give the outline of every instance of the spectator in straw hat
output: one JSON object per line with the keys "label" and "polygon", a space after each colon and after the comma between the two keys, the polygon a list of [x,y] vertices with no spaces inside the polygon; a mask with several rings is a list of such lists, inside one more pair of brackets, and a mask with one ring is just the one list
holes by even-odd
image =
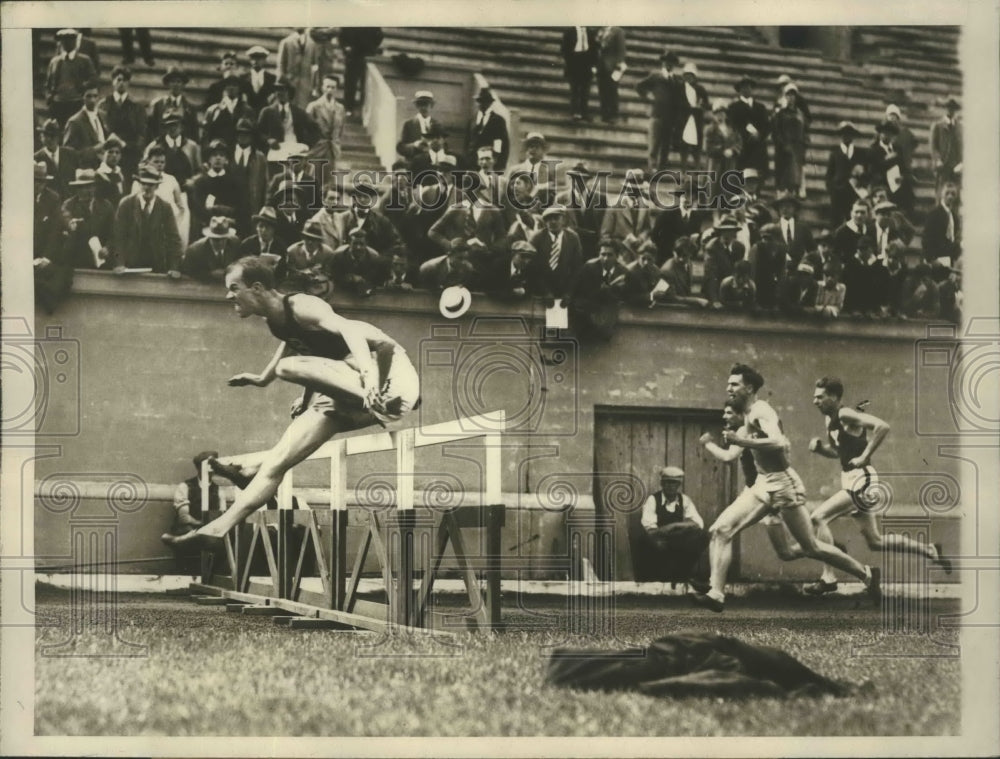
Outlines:
{"label": "spectator in straw hat", "polygon": [[312,67],[316,64],[317,46],[305,28],[294,28],[291,33],[279,42],[277,53],[277,78],[291,89],[290,98],[299,109],[304,109],[309,102],[312,89]]}
{"label": "spectator in straw hat", "polygon": [[960,182],[960,176],[963,159],[962,126],[958,116],[960,109],[959,101],[953,96],[948,96],[943,103],[945,115],[931,126],[930,143],[932,162],[938,193],[945,182]]}
{"label": "spectator in straw hat", "polygon": [[162,134],[146,146],[146,154],[152,146],[158,146],[164,150],[166,158],[165,171],[175,177],[182,188],[186,187],[188,182],[201,166],[201,150],[199,144],[194,140],[183,134],[183,127],[180,115],[170,110],[166,110],[161,117]]}
{"label": "spectator in straw hat", "polygon": [[826,187],[829,198],[831,224],[835,227],[846,221],[850,214],[852,206],[858,198],[857,194],[851,183],[852,174],[860,167],[862,172],[866,170],[868,159],[867,151],[855,144],[855,140],[861,133],[851,121],[841,121],[836,129],[841,139],[839,144],[832,148],[828,157],[825,178]]}
{"label": "spectator in straw hat", "polygon": [[303,108],[298,105],[298,100],[291,102],[296,86],[292,81],[279,77],[275,85],[274,101],[260,112],[257,125],[262,147],[274,149],[282,144],[297,143],[312,146],[319,137],[317,125]]}
{"label": "spectator in straw hat", "polygon": [[47,119],[38,130],[42,140],[42,146],[34,155],[34,160],[45,163],[48,173],[53,176],[53,186],[62,198],[67,197],[68,182],[74,178],[76,170],[80,167],[80,160],[78,154],[73,148],[60,146],[62,130],[58,122],[54,119]]}
{"label": "spectator in straw hat", "polygon": [[272,72],[265,69],[269,53],[267,49],[259,45],[254,45],[247,50],[246,55],[251,66],[248,71],[239,76],[244,83],[244,91],[248,105],[258,114],[268,103],[276,87],[277,76]]}
{"label": "spectator in straw hat", "polygon": [[598,49],[595,30],[584,26],[568,27],[563,33],[561,49],[564,65],[563,73],[570,86],[570,110],[573,121],[589,120],[589,97],[593,71],[597,64]]}
{"label": "spectator in straw hat", "polygon": [[377,286],[381,285],[389,275],[391,256],[383,256],[367,244],[365,230],[357,229],[348,233],[348,243],[339,246],[334,252],[330,267],[337,287],[359,296],[366,297],[372,294]]}
{"label": "spectator in straw hat", "polygon": [[105,123],[110,131],[125,142],[121,162],[123,170],[127,173],[134,173],[140,159],[147,135],[147,119],[145,107],[133,98],[128,90],[132,75],[128,68],[120,66],[112,70],[112,92],[101,101],[98,107],[103,114]]}
{"label": "spectator in straw hat", "polygon": [[163,116],[169,111],[179,117],[183,134],[197,142],[199,138],[199,126],[197,110],[184,93],[184,89],[189,81],[189,76],[184,70],[176,66],[170,66],[163,75],[162,82],[169,92],[153,100],[150,106],[148,125],[147,141],[154,141],[164,134]]}
{"label": "spectator in straw hat", "polygon": [[483,87],[476,93],[474,100],[477,105],[477,113],[470,123],[467,144],[469,150],[468,163],[473,164],[476,160],[478,148],[484,146],[491,146],[495,155],[495,169],[503,172],[507,164],[510,147],[509,133],[506,119],[495,111],[496,101],[489,87]]}
{"label": "spectator in straw hat", "polygon": [[97,198],[95,194],[96,174],[93,169],[77,169],[74,179],[68,183],[68,190],[73,194],[62,203],[61,212],[63,223],[71,236],[72,260],[73,268],[106,269],[109,265],[115,209],[107,200]]}
{"label": "spectator in straw hat", "polygon": [[692,169],[700,169],[701,148],[704,134],[704,117],[710,106],[706,88],[697,80],[698,72],[696,64],[690,61],[684,64],[678,102],[676,131],[677,147],[680,153],[682,170],[687,169],[690,158]]}
{"label": "spectator in straw hat", "polygon": [[115,207],[126,192],[127,186],[121,163],[125,143],[116,134],[110,134],[100,148],[101,161],[96,170],[97,182],[97,196],[107,200]]}
{"label": "spectator in straw hat", "polygon": [[123,198],[117,209],[114,224],[114,240],[113,249],[115,270],[119,272],[126,268],[150,268],[157,273],[166,273],[172,278],[178,278],[183,249],[174,216],[167,204],[155,194],[161,179],[160,174],[150,167],[142,166],[135,177],[140,184],[140,193]]}
{"label": "spectator in straw hat", "polygon": [[660,69],[651,72],[636,84],[636,90],[641,98],[650,102],[650,119],[647,131],[648,157],[648,169],[651,173],[667,168],[670,153],[675,141],[675,128],[677,121],[677,113],[683,93],[681,80],[673,73],[673,69],[681,63],[674,52],[666,51],[660,55]]}
{"label": "spectator in straw hat", "polygon": [[191,213],[191,229],[197,230],[207,227],[214,214],[213,208],[220,205],[235,209],[241,205],[242,188],[238,185],[236,177],[228,170],[230,148],[222,139],[214,139],[208,145],[205,152],[206,165],[204,170],[191,180],[189,191],[189,206]]}
{"label": "spectator in straw hat", "polygon": [[737,96],[731,102],[728,108],[729,124],[741,136],[742,148],[736,164],[738,169],[755,168],[763,179],[769,172],[769,166],[767,150],[767,141],[771,132],[770,115],[766,106],[753,97],[753,89],[757,82],[751,77],[744,74],[735,85]]}
{"label": "spectator in straw hat", "polygon": [[302,228],[300,240],[289,246],[285,257],[286,267],[285,273],[286,281],[295,289],[322,297],[329,295],[332,291],[331,283],[334,279],[333,266],[334,251],[323,242],[322,232],[314,221],[307,221]]}
{"label": "spectator in straw hat", "polygon": [[619,118],[619,100],[618,85],[621,78],[627,69],[626,58],[626,42],[624,30],[616,26],[605,26],[597,33],[596,42],[598,48],[596,72],[602,122],[614,126]]}
{"label": "spectator in straw hat", "polygon": [[431,115],[436,101],[433,94],[430,90],[420,90],[415,93],[413,103],[416,109],[416,114],[403,122],[400,138],[396,147],[397,153],[408,161],[427,149],[429,144],[428,135],[432,128],[440,123]]}
{"label": "spectator in straw hat", "polygon": [[61,29],[56,35],[59,46],[59,50],[49,63],[45,83],[46,100],[50,114],[61,126],[65,125],[69,118],[83,106],[84,92],[88,84],[97,80],[97,72],[90,58],[76,50],[78,32],[73,29]]}
{"label": "spectator in straw hat", "polygon": [[775,111],[773,117],[773,133],[775,172],[775,187],[777,191],[798,194],[804,188],[803,179],[806,154],[808,122],[805,115],[798,106],[798,88],[793,82],[785,86],[784,97],[784,105]]}
{"label": "spectator in straw hat", "polygon": [[202,231],[202,237],[188,247],[185,253],[181,269],[185,275],[204,282],[223,282],[226,267],[240,257],[240,247],[236,231],[231,225],[230,219],[225,216],[212,216],[208,225]]}
{"label": "spectator in straw hat", "polygon": [[[232,51],[227,51],[221,54],[218,70],[220,74],[218,79],[210,84],[206,91],[206,95],[202,110],[206,110],[222,99],[226,85],[226,80],[232,76],[238,76],[238,59],[236,53]],[[239,93],[246,102],[250,94],[244,82],[239,79]]]}
{"label": "spectator in straw hat", "polygon": [[245,100],[242,90],[242,82],[235,71],[228,71],[222,81],[223,87],[219,101],[210,106],[205,113],[203,136],[203,144],[207,145],[214,140],[220,140],[231,146],[236,142],[237,125],[242,119],[255,120],[255,113]]}
{"label": "spectator in straw hat", "polygon": [[278,213],[273,206],[264,206],[250,218],[255,228],[254,233],[244,238],[240,244],[240,257],[251,256],[265,256],[276,262],[285,257],[289,244],[277,237],[278,219]]}
{"label": "spectator in straw hat", "polygon": [[66,121],[62,142],[64,146],[74,149],[79,155],[81,166],[88,167],[96,167],[99,162],[98,149],[105,141],[110,132],[98,107],[99,99],[99,84],[95,81],[87,84],[83,92],[83,107]]}
{"label": "spectator in straw hat", "polygon": [[875,205],[873,211],[875,219],[872,232],[875,240],[875,253],[883,263],[887,263],[890,246],[899,239],[899,235],[894,226],[893,214],[898,208],[891,202],[886,200]]}

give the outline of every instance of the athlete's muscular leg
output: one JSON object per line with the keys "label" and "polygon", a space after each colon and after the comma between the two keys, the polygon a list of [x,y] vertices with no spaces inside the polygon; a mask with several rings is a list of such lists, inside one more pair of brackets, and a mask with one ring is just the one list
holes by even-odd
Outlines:
{"label": "athlete's muscular leg", "polygon": [[848,573],[867,583],[868,576],[863,565],[830,543],[819,541],[814,533],[810,516],[804,505],[783,505],[779,513],[793,536],[798,542],[807,555]]}
{"label": "athlete's muscular leg", "polygon": [[[834,540],[829,525],[834,520],[844,515],[852,513],[856,508],[853,498],[847,490],[840,490],[824,502],[812,513],[811,518],[815,534],[818,540],[833,546]],[[821,575],[821,581],[830,584],[837,583],[837,577],[830,565],[824,564]]]}
{"label": "athlete's muscular leg", "polygon": [[280,360],[275,369],[277,378],[329,396],[336,400],[357,403],[359,408],[365,397],[359,371],[346,362],[314,356],[289,356]]}
{"label": "athlete's muscular leg", "polygon": [[887,534],[880,533],[876,516],[870,513],[862,511],[856,515],[860,529],[870,549],[874,551],[888,551],[920,554],[932,559],[937,559],[937,552],[933,545],[918,542],[906,536],[891,533]]}
{"label": "athlete's muscular leg", "polygon": [[724,594],[726,578],[732,559],[732,540],[742,530],[760,520],[767,513],[768,507],[749,491],[745,489],[735,501],[722,512],[710,529],[709,557],[711,570],[710,583],[712,591],[720,596]]}

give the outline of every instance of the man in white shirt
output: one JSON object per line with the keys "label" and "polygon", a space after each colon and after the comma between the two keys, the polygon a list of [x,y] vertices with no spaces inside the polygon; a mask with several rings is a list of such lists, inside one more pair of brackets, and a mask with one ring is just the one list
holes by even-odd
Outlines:
{"label": "man in white shirt", "polygon": [[[675,466],[665,466],[660,471],[660,490],[651,494],[643,505],[641,524],[656,546],[664,555],[665,565],[664,570],[667,577],[687,580],[691,586],[700,592],[707,590],[707,565],[705,553],[709,540],[702,518],[692,500],[681,491],[684,477],[683,470]],[[697,579],[688,579],[693,574],[697,575]]]}

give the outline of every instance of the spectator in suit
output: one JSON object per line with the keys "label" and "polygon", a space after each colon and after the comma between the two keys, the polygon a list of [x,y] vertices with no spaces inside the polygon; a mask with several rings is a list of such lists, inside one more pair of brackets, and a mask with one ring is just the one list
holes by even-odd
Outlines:
{"label": "spectator in suit", "polygon": [[390,258],[381,256],[376,250],[366,244],[366,232],[358,229],[349,232],[349,242],[338,247],[334,252],[331,264],[331,272],[337,287],[359,296],[366,297],[372,294],[375,288],[382,284],[390,274]]}
{"label": "spectator in suit", "polygon": [[963,159],[962,138],[962,126],[958,118],[960,104],[954,96],[950,96],[944,101],[945,115],[931,126],[930,141],[932,164],[935,175],[937,189],[939,193],[943,184],[947,182],[959,183]]}
{"label": "spectator in suit", "polygon": [[135,58],[133,42],[133,33],[138,41],[142,57],[147,66],[152,67],[156,64],[152,53],[150,32],[148,28],[119,28],[119,33],[123,55],[123,64],[130,65],[135,62]]}
{"label": "spectator in suit", "polygon": [[900,156],[896,151],[893,141],[898,133],[898,127],[892,122],[886,121],[877,125],[877,136],[868,151],[869,160],[868,177],[872,181],[886,187],[888,192],[888,199],[908,213],[912,213],[915,203],[914,181],[911,174],[904,166]]}
{"label": "spectator in suit", "polygon": [[831,149],[827,163],[825,179],[826,187],[829,196],[831,224],[835,227],[843,223],[850,216],[852,206],[859,197],[851,182],[852,175],[859,166],[863,174],[868,163],[867,152],[854,144],[854,139],[861,134],[852,122],[841,120],[837,130],[841,139],[839,144]]}
{"label": "spectator in suit", "polygon": [[544,271],[544,279],[546,286],[546,294],[555,298],[563,298],[567,297],[582,263],[582,255],[579,237],[571,230],[563,228],[565,209],[559,206],[550,206],[541,213],[545,229],[533,234],[529,241],[538,253],[538,268]]}
{"label": "spectator in suit", "polygon": [[721,191],[719,178],[725,172],[735,171],[742,144],[740,134],[729,125],[727,106],[723,101],[719,100],[713,105],[711,122],[705,127],[704,135],[705,151],[707,158],[707,170],[713,174],[712,185],[712,198],[713,204]]}
{"label": "spectator in suit", "polygon": [[474,191],[481,204],[502,209],[506,199],[507,183],[501,174],[495,170],[495,156],[491,147],[483,146],[478,149],[477,153],[479,188]]}
{"label": "spectator in suit", "polygon": [[953,267],[949,269],[947,278],[937,282],[939,291],[940,309],[940,316],[956,324],[961,324],[963,300],[961,287],[962,265],[961,257],[955,263]]}
{"label": "spectator in suit", "polygon": [[421,90],[416,92],[413,101],[417,114],[403,122],[400,139],[396,147],[397,153],[409,162],[428,148],[429,140],[428,136],[433,126],[440,126],[439,122],[432,117],[435,100],[432,92],[428,90]]}
{"label": "spectator in suit", "polygon": [[958,257],[961,250],[962,228],[958,188],[954,183],[946,183],[941,187],[939,203],[927,214],[922,235],[922,245],[924,257],[928,263],[937,262],[950,267]]}
{"label": "spectator in suit", "polygon": [[760,191],[760,174],[755,168],[749,167],[743,170],[743,187],[741,195],[737,196],[740,204],[744,210],[747,218],[759,230],[763,225],[774,221],[776,215]]}
{"label": "spectator in suit", "polygon": [[211,218],[209,225],[202,230],[202,237],[188,247],[185,253],[181,269],[182,273],[190,277],[206,283],[221,283],[224,279],[226,267],[240,258],[240,246],[235,229],[231,228],[229,219],[224,216],[216,216]]}
{"label": "spectator in suit", "polygon": [[691,260],[697,249],[690,237],[680,237],[675,242],[672,256],[660,267],[659,272],[661,277],[667,285],[666,292],[654,292],[656,302],[699,307],[706,307],[711,303],[706,299],[693,296],[692,289],[693,274]]}
{"label": "spectator in suit", "polygon": [[648,242],[639,248],[636,259],[625,266],[628,278],[626,287],[625,300],[635,307],[653,307],[658,302],[667,300],[671,294],[668,283],[662,277],[660,267],[657,263],[657,249],[653,243]]}
{"label": "spectator in suit", "polygon": [[471,288],[476,282],[476,273],[468,258],[469,248],[464,239],[458,238],[450,241],[447,254],[426,260],[419,268],[419,280],[422,288],[435,292],[439,292],[450,286],[459,285]]}
{"label": "spectator in suit", "polygon": [[[869,215],[869,208],[866,202],[858,201],[853,205],[851,217],[848,221],[841,225],[833,232],[832,249],[835,256],[844,264],[858,250],[858,240],[863,237],[871,237],[871,230],[868,223]],[[845,281],[849,291],[850,283]]]}
{"label": "spectator in suit", "polygon": [[595,182],[592,194],[586,188],[587,183],[593,175],[581,160],[575,164],[566,174],[564,184],[565,189],[555,195],[554,202],[566,208],[565,223],[567,227],[576,231],[581,240],[583,254],[584,258],[592,258],[597,252],[598,241],[608,199]]}
{"label": "spectator in suit", "polygon": [[75,268],[102,269],[109,265],[115,209],[107,200],[98,199],[95,194],[96,172],[91,169],[77,169],[75,179],[68,183],[69,189],[74,193],[63,202],[61,210],[63,221],[70,234],[71,256],[71,265]]}
{"label": "spectator in suit", "polygon": [[569,301],[570,318],[574,329],[582,336],[591,336],[601,339],[610,339],[617,320],[618,305],[625,295],[628,282],[628,273],[624,266],[617,261],[616,244],[612,238],[601,238],[598,256],[582,264],[571,289]]}
{"label": "spectator in suit", "polygon": [[[186,244],[189,238],[190,226],[190,218],[187,197],[181,188],[175,177],[165,172],[166,159],[165,151],[155,143],[150,145],[144,157],[145,163],[153,168],[161,176],[161,181],[156,189],[156,194],[168,204],[174,216],[182,244]],[[138,182],[133,181],[130,193],[135,194],[139,192],[141,188]]]}
{"label": "spectator in suit", "polygon": [[66,122],[63,134],[63,145],[73,149],[78,153],[81,166],[88,168],[96,167],[100,161],[98,149],[111,133],[108,129],[103,115],[98,108],[99,92],[97,82],[91,82],[86,85],[83,94],[83,107]]}
{"label": "spectator in suit", "polygon": [[[792,78],[787,74],[782,74],[777,78],[778,95],[773,110],[775,112],[786,106],[787,101],[786,91],[789,84],[794,84]],[[799,91],[796,100],[797,108],[801,111],[805,118],[807,129],[812,120],[810,108],[806,97]]]}
{"label": "spectator in suit", "polygon": [[924,261],[915,266],[909,279],[903,288],[900,312],[904,318],[933,319],[940,317],[941,299],[939,285],[933,280],[931,267]]}
{"label": "spectator in suit", "polygon": [[910,270],[906,263],[907,246],[900,240],[893,240],[889,246],[885,264],[887,275],[886,298],[889,316],[897,316],[901,315],[901,309],[904,287],[911,274]]}
{"label": "spectator in suit", "polygon": [[112,82],[113,92],[102,100],[99,107],[104,116],[104,120],[109,130],[125,142],[122,158],[122,170],[128,173],[134,173],[141,157],[147,134],[146,120],[146,110],[140,103],[133,99],[128,90],[132,75],[129,69],[119,66],[112,71]]}
{"label": "spectator in suit", "polygon": [[447,152],[445,145],[446,131],[436,122],[430,128],[427,134],[427,145],[426,149],[416,154],[410,162],[410,166],[414,183],[422,186],[435,183],[437,179],[433,172],[449,172],[458,166],[458,160],[456,156]]}
{"label": "spectator in suit", "polygon": [[603,219],[601,229],[601,235],[613,238],[628,246],[638,247],[644,240],[649,239],[652,229],[652,218],[647,205],[648,198],[630,194],[623,194],[620,207],[611,207],[606,210]]}
{"label": "spectator in suit", "polygon": [[673,255],[676,241],[694,234],[700,234],[704,228],[712,224],[712,212],[706,209],[693,207],[690,192],[680,192],[676,194],[677,204],[657,213],[651,227],[650,240],[655,243],[657,251],[657,262],[660,266]]}
{"label": "spectator in suit", "polygon": [[333,74],[326,74],[322,80],[322,94],[306,106],[306,115],[315,123],[316,140],[309,152],[309,158],[326,161],[321,172],[325,182],[331,181],[332,173],[339,165],[341,150],[341,141],[346,120],[346,112],[344,106],[336,100],[336,92],[341,80]]}
{"label": "spectator in suit", "polygon": [[487,290],[496,297],[507,299],[519,299],[542,294],[544,287],[539,276],[536,261],[536,252],[532,244],[524,240],[517,240],[511,244],[509,251],[497,259],[489,275],[485,280]]}
{"label": "spectator in suit", "polygon": [[161,116],[161,125],[164,133],[147,146],[146,153],[154,145],[163,149],[166,158],[165,171],[176,178],[181,187],[185,188],[188,182],[201,167],[201,151],[197,142],[183,134],[183,125],[179,114],[168,110]]}
{"label": "spectator in suit", "polygon": [[719,288],[725,278],[732,275],[735,263],[745,257],[745,247],[735,239],[739,226],[732,217],[724,217],[714,228],[717,235],[706,247],[704,273],[702,285],[702,296],[708,300],[713,307],[721,308]]}
{"label": "spectator in suit", "polygon": [[762,178],[768,176],[769,166],[767,147],[767,140],[770,135],[770,115],[766,106],[753,97],[753,89],[757,82],[750,76],[744,76],[734,85],[738,95],[730,104],[728,110],[729,123],[740,136],[742,143],[742,147],[737,163],[738,169],[755,168]]}
{"label": "spectator in suit", "polygon": [[846,292],[844,312],[873,317],[880,314],[888,283],[888,273],[875,253],[874,239],[868,235],[858,238],[856,252],[845,260],[843,276]]}
{"label": "spectator in suit", "polygon": [[808,122],[805,114],[798,105],[798,87],[793,83],[789,83],[784,90],[784,106],[774,112],[772,129],[774,146],[775,178],[775,187],[778,192],[785,192],[798,195],[804,188],[803,180],[808,140]]}
{"label": "spectator in suit", "polygon": [[47,119],[38,130],[42,140],[42,146],[34,155],[34,161],[43,162],[46,166],[47,172],[53,176],[53,187],[61,197],[67,197],[68,183],[75,178],[76,171],[80,166],[80,160],[75,150],[70,147],[60,146],[60,141],[62,130],[58,122],[54,119]]}
{"label": "spectator in suit", "polygon": [[817,291],[816,311],[819,316],[825,319],[838,319],[843,308],[846,295],[846,285],[839,280],[843,268],[838,259],[832,258],[823,267],[824,277]]}
{"label": "spectator in suit", "polygon": [[267,106],[276,86],[277,76],[272,72],[265,69],[269,53],[267,49],[259,45],[254,45],[248,49],[246,54],[250,64],[250,70],[240,76],[244,83],[243,90],[248,104],[257,114]]}
{"label": "spectator in suit", "polygon": [[596,38],[598,52],[596,62],[598,91],[602,121],[606,124],[615,125],[619,119],[619,101],[618,84],[627,67],[626,60],[626,40],[624,30],[616,26],[608,26],[601,29]]}
{"label": "spectator in suit", "polygon": [[483,146],[488,146],[492,148],[495,155],[495,166],[498,171],[503,171],[506,167],[510,148],[507,123],[505,119],[494,111],[495,99],[489,88],[481,88],[474,98],[478,108],[476,116],[470,123],[468,145],[469,153],[468,162],[472,163],[476,162],[478,149]]}
{"label": "spectator in suit", "polygon": [[188,74],[178,67],[172,66],[163,74],[162,81],[170,92],[153,100],[150,106],[148,126],[147,142],[155,141],[164,134],[163,115],[169,111],[179,116],[183,134],[197,143],[199,136],[199,126],[197,110],[184,93],[184,89],[189,80]]}
{"label": "spectator in suit", "polygon": [[235,71],[230,71],[222,81],[224,86],[220,99],[208,108],[205,114],[203,137],[203,144],[207,145],[214,141],[221,141],[233,146],[236,141],[238,123],[242,120],[254,120],[256,116],[251,108],[245,101],[242,92],[242,81]]}
{"label": "spectator in suit", "polygon": [[873,226],[873,233],[875,241],[875,253],[884,265],[888,262],[890,246],[900,238],[893,225],[893,212],[897,210],[895,205],[887,200],[874,206],[875,222]]}
{"label": "spectator in suit", "polygon": [[561,49],[564,65],[564,75],[570,86],[570,111],[574,121],[589,120],[589,96],[593,69],[597,62],[597,49],[595,33],[591,28],[581,26],[567,28],[563,34]]}
{"label": "spectator in suit", "polygon": [[301,231],[301,240],[293,244],[287,249],[285,279],[287,285],[293,289],[326,298],[332,291],[334,276],[332,267],[334,252],[322,242],[322,233],[314,222],[306,222]]}
{"label": "spectator in suit", "polygon": [[274,102],[264,108],[258,118],[258,132],[262,145],[273,150],[282,144],[293,143],[304,144],[311,147],[318,138],[318,130],[314,121],[301,107],[289,101],[294,92],[292,83],[285,79],[279,78],[275,85]]}
{"label": "spectator in suit", "polygon": [[756,311],[758,305],[757,286],[754,280],[750,262],[745,260],[735,262],[733,273],[722,280],[719,286],[719,300],[722,307],[731,310]]}
{"label": "spectator in suit", "polygon": [[550,205],[554,200],[558,185],[557,174],[558,160],[547,156],[548,145],[545,136],[538,132],[528,132],[523,142],[525,154],[524,160],[510,166],[507,172],[508,182],[516,173],[525,172],[531,175],[535,188],[535,193],[543,207]]}
{"label": "spectator in suit", "polygon": [[365,97],[365,70],[367,57],[379,54],[384,35],[380,27],[342,27],[339,36],[339,43],[344,54],[345,105],[348,117],[363,104]]}
{"label": "spectator in suit", "polygon": [[98,197],[107,200],[115,207],[126,192],[127,186],[121,163],[125,143],[114,134],[111,134],[100,148],[102,159],[96,170],[97,184],[96,192]]}
{"label": "spectator in suit", "polygon": [[403,240],[394,225],[374,208],[379,195],[373,186],[365,184],[358,184],[347,189],[352,196],[351,207],[336,215],[340,241],[348,240],[350,232],[359,229],[365,232],[367,245],[375,249],[382,256],[403,245]]}
{"label": "spectator in suit", "polygon": [[410,261],[401,249],[392,255],[388,275],[380,285],[387,291],[404,292],[409,292],[413,290],[416,279],[413,273]]}
{"label": "spectator in suit", "polygon": [[487,270],[494,259],[502,253],[506,246],[506,228],[500,208],[481,207],[478,203],[473,204],[465,198],[458,203],[450,205],[440,219],[433,224],[428,232],[428,239],[435,243],[442,251],[446,252],[451,241],[455,239],[462,239],[469,248],[471,262],[480,271]]}
{"label": "spectator in suit", "polygon": [[220,75],[219,79],[211,83],[208,88],[202,110],[206,111],[213,105],[217,103],[222,99],[227,84],[227,80],[236,75],[239,83],[239,94],[246,103],[250,93],[243,80],[239,79],[238,70],[238,59],[236,53],[232,51],[227,51],[222,54],[218,68]]}
{"label": "spectator in suit", "polygon": [[271,206],[263,206],[258,213],[250,217],[255,225],[255,233],[244,238],[241,243],[239,252],[240,257],[251,256],[265,256],[276,262],[283,259],[287,252],[287,243],[277,237],[278,215],[277,211]]}
{"label": "spectator in suit", "polygon": [[[889,212],[890,220],[890,225],[898,237],[908,246],[916,235],[916,229],[910,222],[905,214],[897,208]],[[888,189],[883,186],[876,185],[871,188],[870,201],[874,207],[886,203],[890,203],[888,195]]]}
{"label": "spectator in suit", "polygon": [[271,163],[276,163],[282,165],[280,171],[272,176],[268,184],[268,193],[272,195],[277,192],[279,186],[286,182],[291,182],[299,189],[307,209],[310,214],[322,199],[316,197],[319,186],[314,165],[311,161],[306,160],[309,152],[308,146],[300,143],[285,143],[278,149],[269,153],[268,158]]}
{"label": "spectator in suit", "polygon": [[306,28],[296,28],[279,42],[277,54],[277,78],[284,81],[291,90],[290,97],[294,105],[303,110],[310,101],[312,93],[312,67],[316,62],[316,44],[306,32]]}
{"label": "spectator in suit", "polygon": [[912,159],[918,144],[917,136],[902,122],[902,111],[896,104],[891,104],[886,107],[885,120],[895,126],[897,131],[892,140],[893,146],[899,157],[901,167],[906,174],[912,176]]}
{"label": "spectator in suit", "polygon": [[787,262],[786,246],[781,239],[781,228],[776,223],[764,224],[760,231],[760,239],[750,250],[747,258],[750,268],[750,275],[755,286],[757,302],[761,308],[771,310],[777,308],[779,295],[786,272]]}
{"label": "spectator in suit", "polygon": [[672,52],[664,52],[660,57],[661,68],[657,71],[651,72],[636,85],[636,90],[641,98],[651,102],[650,119],[648,129],[648,170],[652,173],[667,167],[670,151],[675,143],[675,128],[677,120],[677,113],[683,93],[681,83],[671,71],[679,64],[679,58]]}
{"label": "spectator in suit", "polygon": [[33,175],[34,193],[34,215],[33,256],[36,261],[54,251],[57,246],[63,224],[59,194],[48,185],[55,178],[48,173],[44,162],[35,162]]}
{"label": "spectator in suit", "polygon": [[229,147],[224,141],[216,139],[208,144],[205,155],[207,163],[205,170],[197,175],[191,180],[189,194],[189,205],[191,213],[191,229],[201,229],[209,225],[213,216],[220,215],[212,210],[217,206],[224,206],[233,209],[232,214],[240,206],[243,189],[237,183],[235,176],[228,171]]}
{"label": "spectator in suit", "polygon": [[290,179],[282,180],[277,188],[271,195],[269,204],[277,210],[277,237],[290,244],[300,241],[302,228],[309,219],[312,213],[304,196],[303,189]]}
{"label": "spectator in suit", "polygon": [[339,63],[341,54],[334,41],[338,34],[338,29],[333,27],[314,27],[309,29],[309,36],[317,46],[312,71],[312,86],[314,91],[319,92],[324,77],[334,73]]}
{"label": "spectator in suit", "polygon": [[800,204],[799,198],[793,194],[786,194],[778,197],[776,201],[779,217],[777,223],[780,229],[780,236],[786,247],[788,256],[793,265],[797,265],[804,255],[814,247],[811,229],[807,223],[799,220],[798,215]]}
{"label": "spectator in suit", "polygon": [[690,158],[691,168],[696,170],[700,168],[701,148],[704,132],[704,117],[710,106],[706,89],[697,80],[698,74],[697,65],[688,61],[683,67],[682,82],[679,93],[677,113],[676,138],[681,161],[681,170],[687,170]]}
{"label": "spectator in suit", "polygon": [[179,269],[183,250],[173,214],[167,204],[154,193],[162,178],[151,167],[142,167],[135,178],[139,181],[141,189],[139,194],[126,196],[118,205],[114,223],[114,250],[115,271],[121,271],[126,268],[148,267],[157,273],[165,273],[172,278],[180,277]]}
{"label": "spectator in suit", "polygon": [[84,93],[88,85],[97,80],[97,72],[91,58],[76,50],[78,34],[75,29],[62,29],[57,32],[56,36],[60,49],[49,63],[46,77],[45,90],[49,113],[61,126],[65,125],[69,118],[83,106]]}
{"label": "spectator in suit", "polygon": [[228,169],[240,191],[235,209],[238,233],[247,234],[251,231],[251,214],[265,204],[267,197],[267,174],[268,170],[267,159],[255,146],[255,128],[252,119],[240,119],[236,125],[236,141],[231,158],[228,164]]}
{"label": "spectator in suit", "polygon": [[818,285],[813,264],[804,259],[797,264],[794,271],[784,281],[781,293],[780,306],[783,313],[789,316],[801,316],[815,313],[816,300],[818,292]]}
{"label": "spectator in suit", "polygon": [[534,183],[530,175],[523,174],[512,178],[508,184],[508,190],[509,198],[505,196],[503,214],[508,225],[508,238],[511,242],[516,239],[529,240],[530,236],[544,227],[541,218],[542,206],[534,192]]}
{"label": "spectator in suit", "polygon": [[322,242],[335,252],[348,242],[348,238],[342,238],[341,235],[345,232],[337,218],[339,214],[346,210],[339,191],[336,187],[330,186],[325,189],[323,199],[323,207],[309,219],[316,224],[322,232]]}
{"label": "spectator in suit", "polygon": [[839,256],[833,252],[832,245],[832,233],[828,230],[824,229],[816,232],[813,237],[815,249],[810,256],[810,260],[813,264],[817,281],[821,281],[823,278],[826,264],[832,260],[836,260],[840,264]]}

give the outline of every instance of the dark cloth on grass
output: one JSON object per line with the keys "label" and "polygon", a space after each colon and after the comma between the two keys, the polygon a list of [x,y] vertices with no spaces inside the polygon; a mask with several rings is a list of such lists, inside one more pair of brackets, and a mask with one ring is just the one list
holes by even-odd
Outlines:
{"label": "dark cloth on grass", "polygon": [[684,631],[654,640],[648,647],[615,650],[557,648],[551,655],[546,680],[555,686],[587,690],[634,690],[648,695],[670,697],[697,696],[719,696],[736,698],[751,696],[778,697],[794,696],[847,695],[854,689],[850,685],[829,679],[813,671],[788,654],[776,648],[749,644],[734,638],[695,631]]}

